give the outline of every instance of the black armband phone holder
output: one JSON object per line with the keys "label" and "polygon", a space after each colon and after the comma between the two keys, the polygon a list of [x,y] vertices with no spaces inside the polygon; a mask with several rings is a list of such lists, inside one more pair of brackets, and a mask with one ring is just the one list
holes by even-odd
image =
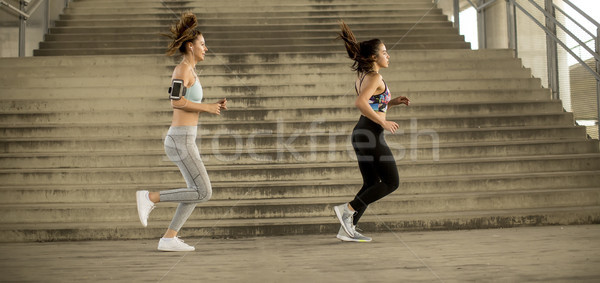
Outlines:
{"label": "black armband phone holder", "polygon": [[171,88],[170,86],[168,90],[169,95],[169,99],[175,100],[179,100],[186,95],[187,88],[184,85],[184,84],[183,80],[177,79],[173,79]]}

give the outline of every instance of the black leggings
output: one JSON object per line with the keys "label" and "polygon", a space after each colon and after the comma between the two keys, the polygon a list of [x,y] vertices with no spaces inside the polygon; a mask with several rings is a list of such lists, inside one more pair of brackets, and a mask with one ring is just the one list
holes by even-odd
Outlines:
{"label": "black leggings", "polygon": [[354,216],[354,225],[356,225],[367,208],[368,205],[382,198],[396,190],[399,185],[399,179],[397,167],[393,156],[383,136],[384,129],[378,124],[366,117],[361,115],[359,120],[352,133],[352,144],[358,160],[359,168],[363,178],[363,185],[361,189],[350,203],[351,207],[357,212]]}

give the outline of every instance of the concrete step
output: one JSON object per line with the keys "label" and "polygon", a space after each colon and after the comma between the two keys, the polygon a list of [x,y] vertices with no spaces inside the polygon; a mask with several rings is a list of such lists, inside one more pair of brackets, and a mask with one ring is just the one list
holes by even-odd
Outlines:
{"label": "concrete step", "polygon": [[[7,93],[14,94],[14,99],[0,98],[0,105],[6,105],[1,111],[5,113],[14,113],[18,111],[25,113],[37,112],[42,113],[54,112],[58,109],[76,109],[80,111],[116,111],[121,104],[115,105],[113,101],[117,99],[124,104],[133,103],[150,111],[154,111],[159,108],[164,111],[171,108],[164,96],[164,91],[159,90],[155,87],[134,87],[125,89],[115,87],[73,88],[63,87],[50,89],[40,88],[33,88],[21,89],[9,88],[5,89]],[[262,94],[258,97],[253,89],[237,88],[218,89],[212,88],[210,93],[205,91],[206,98],[203,102],[211,102],[223,97],[227,97],[232,109],[238,107],[248,111],[254,108],[270,108],[274,105],[281,105],[281,108],[300,107],[314,107],[318,105],[352,105],[356,98],[351,89],[341,92],[327,92],[331,95],[324,96],[319,93],[290,93],[280,96],[275,93]],[[549,89],[509,89],[507,90],[486,90],[426,91],[404,92],[394,91],[394,96],[408,96],[411,100],[411,106],[422,104],[434,104],[443,101],[450,103],[500,103],[508,101],[514,102],[547,101],[551,95]],[[35,104],[39,99],[39,94],[44,91],[46,104],[42,105]],[[82,105],[81,99],[86,99],[93,102]],[[395,109],[409,109],[409,106],[404,108],[391,108],[390,112]]]}
{"label": "concrete step", "polygon": [[[367,215],[361,219],[360,227],[365,230],[374,232],[438,230],[459,229],[480,229],[518,227],[540,225],[564,225],[589,223],[581,219],[589,219],[590,223],[600,222],[600,206],[587,206],[585,207],[556,207],[533,209],[470,211],[450,213],[435,213],[400,215]],[[128,222],[111,222],[101,223],[62,223],[59,227],[56,223],[40,224],[8,224],[0,226],[0,241],[7,242],[99,240],[153,239],[162,234],[170,221],[159,221],[151,222],[148,228],[142,228],[138,221]],[[289,235],[326,233],[335,234],[339,228],[339,223],[332,217],[325,217],[254,219],[228,219],[188,221],[181,234],[185,237],[245,237],[271,235]]]}
{"label": "concrete step", "polygon": [[[280,38],[240,39],[236,38],[230,39],[210,39],[210,49],[214,50],[218,50],[229,47],[243,45],[250,50],[265,49],[271,46],[289,46],[285,49],[289,49],[293,46],[313,46],[318,49],[322,48],[336,50],[328,46],[335,42],[333,36],[325,37],[290,37]],[[168,40],[157,37],[153,39],[139,40],[116,40],[112,39],[101,42],[90,42],[81,40],[64,42],[65,41],[51,41],[41,42],[39,48],[43,50],[70,49],[97,49],[134,48],[165,48],[169,44]],[[424,35],[416,34],[411,34],[405,35],[400,34],[395,36],[384,36],[380,37],[381,40],[393,46],[408,45],[418,43],[461,42],[464,42],[464,36],[456,34],[428,34]]]}
{"label": "concrete step", "polygon": [[[204,24],[201,31],[210,42],[214,39],[227,39],[242,38],[255,39],[263,37],[267,38],[322,37],[336,38],[339,31],[339,24],[333,22],[329,23],[297,24],[292,23],[286,24],[218,24]],[[135,26],[126,29],[119,26],[59,27],[53,27],[52,32],[45,35],[45,39],[49,41],[60,39],[67,41],[75,41],[134,40],[138,37],[142,39],[157,40],[164,38],[159,34],[168,32],[167,25],[155,25]],[[353,24],[353,31],[358,38],[365,39],[383,36],[441,34],[458,34],[458,31],[447,22],[427,21],[416,25],[404,22],[386,23],[365,23],[357,26]],[[96,37],[86,33],[89,29],[94,29]]]}
{"label": "concrete step", "polygon": [[[164,54],[167,48],[151,47],[145,48],[104,48],[82,49],[48,49],[34,50],[34,56],[61,56],[84,55],[118,55],[129,54],[133,55],[146,54]],[[283,45],[261,46],[255,46],[251,48],[251,52],[276,52],[281,51],[294,52],[308,50],[319,52],[334,51],[342,50],[338,44],[332,44],[330,45]],[[456,42],[432,42],[410,43],[400,43],[395,46],[396,49],[404,49],[408,50],[423,49],[469,49],[471,44],[460,41]],[[234,46],[213,48],[210,51],[218,53],[236,53],[248,51],[248,47],[238,47]]]}
{"label": "concrete step", "polygon": [[[587,188],[596,187],[600,180],[600,171],[572,171],[558,172],[524,172],[512,174],[486,174],[451,176],[419,177],[401,177],[398,190],[393,194],[406,195],[432,194],[447,193],[445,194],[476,192],[500,192],[516,190],[537,190],[575,188]],[[135,191],[140,190],[156,191],[184,187],[183,179],[173,183],[144,183],[124,184],[116,182],[111,184],[70,184],[50,185],[46,184],[36,185],[27,184],[15,185],[0,185],[0,203],[11,204],[54,203],[82,203],[95,202],[99,199],[107,203],[135,202]],[[212,200],[253,199],[272,199],[314,197],[347,197],[355,195],[362,185],[362,179],[347,178],[338,180],[296,180],[292,181],[212,182],[213,192]]]}
{"label": "concrete step", "polygon": [[[355,78],[355,74],[344,71],[348,68],[348,64],[339,64],[335,66],[322,66],[326,64],[311,64],[302,66],[265,65],[248,70],[246,66],[211,66],[199,69],[200,81],[213,85],[218,84],[227,85],[233,82],[237,83],[254,84],[262,82],[285,81],[301,81],[311,80],[324,83],[337,83],[346,82],[351,85]],[[493,69],[487,68],[479,64],[454,64],[450,62],[434,64],[407,63],[399,62],[404,68],[394,66],[385,70],[381,73],[392,80],[405,81],[458,80],[495,79],[520,78],[531,78],[531,70],[524,68],[514,68],[518,64],[514,62],[508,62],[504,64],[504,68],[498,67]],[[151,83],[151,78],[164,80],[171,78],[171,72],[165,71],[174,67],[168,66],[144,69],[141,65],[110,69],[106,67],[93,68],[89,67],[76,68],[66,67],[58,68],[54,67],[43,67],[30,73],[26,73],[27,68],[15,68],[12,73],[7,69],[0,70],[3,76],[2,81],[8,88],[16,84],[16,80],[22,81],[27,79],[41,82],[59,79],[66,83],[73,80],[106,79],[110,78],[118,82],[130,80],[133,72],[142,79],[142,83]],[[53,73],[44,76],[44,71],[55,69]]]}
{"label": "concrete step", "polygon": [[[38,103],[36,96],[42,89],[29,89],[25,94],[23,89],[7,89],[20,98],[15,100],[0,99],[3,113],[14,113],[20,111],[25,114],[33,112],[41,113],[55,112],[59,109],[76,109],[80,111],[115,111],[120,109],[112,103],[117,99],[124,104],[133,103],[150,111],[170,111],[171,107],[163,96],[166,95],[155,88],[136,88],[128,89],[107,87],[103,89],[99,88],[63,88],[49,89],[46,93],[45,104]],[[270,108],[274,105],[281,105],[282,110],[295,106],[309,108],[326,103],[333,105],[352,105],[357,97],[348,90],[344,93],[331,93],[331,96],[323,96],[318,93],[294,93],[283,96],[264,95],[243,97],[244,94],[251,94],[252,90],[228,88],[226,93],[223,89],[216,90],[204,99],[205,103],[213,102],[220,98],[227,97],[232,111],[241,109],[250,111],[256,108]],[[521,102],[538,101],[547,101],[550,95],[548,89],[528,90],[484,90],[462,91],[394,92],[394,96],[401,95],[409,97],[412,102],[411,106],[425,104],[433,104],[443,100],[449,103],[474,103],[478,104],[493,103],[501,103],[507,101]],[[107,93],[104,99],[89,99],[89,95]],[[408,111],[409,107],[393,108],[389,111],[400,112],[394,109],[400,109]],[[81,99],[88,99],[91,103],[83,105]],[[213,118],[206,116],[207,120]],[[124,96],[132,98],[122,98]],[[139,97],[143,95],[147,97]]]}
{"label": "concrete step", "polygon": [[[235,15],[223,14],[209,18],[205,18],[197,17],[198,24],[201,28],[205,24],[226,24],[233,25],[256,24],[294,24],[335,23],[340,19],[339,13],[316,15],[305,15],[301,12],[292,16],[279,15],[265,16],[258,14],[245,17]],[[122,24],[116,26],[113,22],[97,20],[89,21],[74,21],[82,24],[71,25],[64,21],[56,27],[108,27],[113,26],[130,27],[150,25],[167,27],[177,19],[175,15],[171,20],[145,21],[124,19],[129,12],[126,12],[121,21],[116,20]],[[427,22],[442,22],[447,21],[447,16],[443,15],[440,10],[428,11],[424,10],[420,12],[402,14],[404,13],[395,13],[395,16],[389,20],[391,23],[404,22],[410,22],[414,23],[420,20]],[[341,16],[351,25],[354,23],[381,23],[381,16],[376,16],[378,13],[361,12]],[[117,13],[123,9],[111,9],[94,8],[90,13],[93,13],[98,10],[102,10],[101,13]],[[136,12],[144,13],[144,11],[155,12],[154,8],[148,9],[135,9]],[[73,13],[84,12],[82,8],[80,11],[73,11]]]}
{"label": "concrete step", "polygon": [[[340,54],[334,53],[320,55],[314,54],[305,54],[301,60],[293,59],[291,54],[278,54],[269,59],[260,54],[256,56],[241,56],[234,54],[223,54],[209,53],[206,60],[197,66],[196,70],[205,70],[207,74],[232,73],[246,73],[251,71],[259,73],[289,73],[297,68],[301,70],[324,70],[323,72],[353,73],[348,71],[351,61]],[[35,74],[54,67],[59,74],[69,71],[80,71],[84,73],[70,73],[85,76],[88,72],[97,73],[113,67],[116,72],[138,68],[140,72],[142,68],[148,68],[153,73],[170,74],[173,68],[180,60],[161,56],[145,55],[138,55],[131,58],[116,57],[123,58],[123,63],[116,60],[95,60],[88,56],[73,56],[76,60],[71,59],[42,61],[40,57],[28,57],[36,60],[25,59],[20,64],[10,58],[1,59],[0,71],[4,75],[18,75],[25,71],[29,71]],[[430,70],[434,69],[455,70],[475,68],[493,70],[521,68],[521,61],[499,52],[497,57],[493,54],[471,59],[461,59],[459,53],[453,54],[458,58],[452,58],[450,54],[444,58],[433,58],[427,59],[425,54],[419,54],[414,50],[405,52],[416,55],[412,59],[391,50],[391,66],[381,71],[386,72],[405,70]],[[283,62],[286,58],[295,62]],[[103,75],[113,75],[110,72]]]}
{"label": "concrete step", "polygon": [[[509,77],[516,78],[531,77],[530,69],[522,68],[520,60],[509,60],[505,59],[498,59],[471,61],[460,61],[448,60],[432,62],[412,61],[406,61],[396,62],[381,72],[385,75],[391,75],[395,78],[409,80],[420,80],[433,78],[440,79],[493,78],[505,78]],[[333,74],[343,77],[354,77],[353,73],[347,71],[349,67],[349,63],[323,63],[317,62],[313,63],[293,64],[270,63],[254,64],[225,64],[218,62],[210,64],[204,64],[197,68],[201,81],[214,80],[225,76],[229,80],[238,79],[276,75],[325,74]],[[0,74],[6,81],[7,86],[10,87],[11,83],[10,79],[36,78],[41,79],[57,78],[106,77],[129,77],[133,74],[140,75],[149,75],[159,77],[170,77],[175,64],[163,66],[147,67],[147,65],[111,66],[42,66],[33,70],[29,67],[0,68]],[[494,64],[494,69],[488,66]],[[427,78],[426,74],[432,76]],[[510,76],[510,72],[515,74]]]}
{"label": "concrete step", "polygon": [[[513,127],[454,129],[439,129],[434,132],[427,131],[405,134],[386,135],[386,140],[391,144],[407,145],[440,143],[457,142],[493,142],[581,138],[585,137],[585,127],[579,126],[538,126],[534,127]],[[125,151],[130,149],[143,150],[162,150],[163,144],[162,137],[167,133],[168,125],[165,125],[161,135],[157,135],[133,137],[129,136],[81,137],[49,137],[15,138],[11,137],[0,139],[0,146],[4,153],[39,152],[64,152],[66,148],[76,151]],[[326,133],[313,133],[309,135],[295,134],[289,135],[269,133],[256,133],[247,137],[225,133],[217,135],[201,135],[196,139],[201,151],[214,149],[212,144],[217,143],[219,149],[234,149],[246,146],[258,149],[275,147],[285,151],[308,146],[333,145],[343,145],[343,149],[349,145],[350,137],[350,132],[338,132],[330,131]]]}
{"label": "concrete step", "polygon": [[[451,176],[463,174],[497,174],[506,173],[572,171],[585,170],[600,170],[600,153],[589,154],[536,156],[457,159],[451,159],[435,161],[396,161],[402,176],[407,177],[418,177]],[[4,185],[41,184],[83,184],[90,183],[101,184],[112,183],[117,180],[121,183],[128,184],[136,183],[140,180],[147,182],[176,182],[181,180],[181,174],[177,168],[153,166],[152,167],[100,168],[53,169],[32,169],[25,172],[13,169],[0,169],[0,179]],[[335,162],[327,163],[323,162],[318,164],[280,164],[272,165],[266,164],[214,166],[207,166],[207,170],[212,181],[258,181],[275,180],[279,181],[294,180],[301,176],[310,176],[314,179],[335,179],[354,178],[358,171],[355,162]]]}
{"label": "concrete step", "polygon": [[[331,29],[311,30],[298,27],[298,30],[287,29],[287,30],[226,31],[219,30],[203,29],[203,34],[206,34],[205,38],[209,38],[212,46],[213,40],[220,39],[240,39],[244,38],[248,39],[265,38],[305,38],[312,37],[327,38],[331,39],[339,31],[336,29]],[[90,35],[82,34],[49,34],[45,35],[45,41],[49,42],[58,41],[72,42],[79,41],[94,42],[140,40],[154,41],[162,39],[155,33],[150,33],[145,33],[127,34],[117,33],[107,33]],[[374,28],[371,30],[353,30],[355,36],[363,38],[372,37],[375,35],[435,35],[458,34],[457,30],[450,26],[445,27],[422,27],[395,29],[380,29]]]}
{"label": "concrete step", "polygon": [[[198,19],[210,19],[231,18],[246,19],[262,17],[267,18],[272,18],[295,17],[299,18],[318,17],[330,17],[337,16],[341,18],[370,15],[371,16],[378,15],[381,17],[389,16],[387,17],[414,15],[439,15],[443,13],[440,9],[428,7],[426,8],[412,8],[408,9],[403,7],[391,5],[386,8],[378,7],[372,8],[368,6],[350,6],[346,5],[345,9],[333,10],[328,10],[316,9],[310,6],[280,7],[270,6],[268,10],[262,9],[258,7],[246,7],[250,9],[223,12],[216,9],[203,9],[194,13]],[[133,10],[122,10],[117,13],[100,13],[86,12],[82,10],[67,14],[62,14],[57,22],[57,26],[63,26],[73,24],[78,25],[80,21],[86,25],[92,25],[110,20],[128,23],[139,21],[145,21],[154,25],[159,24],[167,26],[175,22],[176,16],[171,12],[162,11],[143,13],[134,13],[143,7],[138,7]],[[153,9],[153,7],[147,7],[144,9]],[[105,9],[101,7],[96,8]]]}
{"label": "concrete step", "polygon": [[[210,93],[215,89],[221,89],[226,91],[230,89],[242,89],[248,96],[248,92],[263,93],[271,93],[275,92],[283,94],[313,91],[322,93],[341,92],[349,89],[354,92],[352,84],[352,75],[348,74],[339,80],[327,83],[326,81],[318,82],[313,81],[319,76],[304,75],[292,82],[288,81],[250,80],[245,81],[238,79],[231,81],[226,85],[208,80],[201,82],[205,92]],[[407,81],[394,77],[384,79],[392,93],[398,92],[419,91],[478,90],[535,89],[541,89],[541,80],[537,78],[484,79],[467,79],[442,81],[434,80]],[[136,81],[129,78],[121,78],[117,79],[112,77],[82,78],[76,79],[72,78],[32,79],[24,78],[17,81],[1,78],[0,83],[10,83],[12,87],[46,87],[50,88],[57,87],[75,87],[73,88],[110,86],[133,87],[142,85],[159,87],[166,89],[170,81],[168,77],[157,78],[156,76],[148,76],[140,75]]]}
{"label": "concrete step", "polygon": [[[148,66],[177,64],[181,60],[160,55],[141,55],[92,56],[33,57],[17,58],[0,58],[0,68],[29,67],[58,66],[128,66],[135,65]],[[250,52],[246,49],[246,53],[233,53],[223,54],[207,53],[207,60],[197,67],[201,69],[204,64],[222,65],[227,64],[257,64],[278,62],[282,64],[291,64],[312,62],[333,63],[345,63],[350,65],[351,61],[347,58],[347,54],[343,50],[326,52],[311,52],[305,50],[301,52],[286,52],[266,53]],[[467,49],[427,50],[387,50],[395,62],[418,61],[425,64],[441,60],[467,61],[471,62],[481,60],[503,59],[508,60],[520,60],[514,58],[514,51],[506,49],[473,50]],[[215,56],[215,59],[210,59],[210,56]]]}
{"label": "concrete step", "polygon": [[[149,107],[143,112],[126,112],[126,108],[120,109],[108,108],[102,111],[88,111],[80,109],[69,111],[63,111],[59,108],[42,110],[30,111],[14,108],[0,114],[0,125],[14,125],[26,123],[35,125],[73,123],[81,124],[86,123],[95,124],[101,120],[107,123],[137,123],[150,121],[170,121],[173,115],[171,109],[167,109],[162,101],[156,105],[161,107]],[[562,104],[558,101],[524,101],[520,102],[456,103],[452,104],[425,104],[413,103],[410,107],[390,108],[388,112],[389,119],[404,118],[420,118],[450,115],[464,116],[469,115],[479,116],[483,115],[514,114],[526,113],[533,114],[553,114],[562,112]],[[333,107],[325,109],[314,103],[307,107],[302,107],[298,104],[284,105],[276,103],[277,108],[267,107],[259,107],[245,108],[250,105],[234,99],[228,102],[229,109],[220,116],[212,115],[203,115],[201,121],[222,121],[223,117],[231,121],[257,121],[285,119],[300,120],[300,119],[311,120],[322,118],[356,117],[359,111],[354,107]],[[350,98],[344,101],[346,105],[351,105],[354,99]]]}
{"label": "concrete step", "polygon": [[[333,17],[321,22],[301,22],[279,23],[265,23],[235,22],[215,23],[213,19],[206,23],[199,24],[202,28],[202,32],[207,34],[224,32],[228,33],[233,31],[240,32],[245,32],[262,33],[272,31],[289,31],[304,30],[331,31],[330,36],[334,39],[337,35],[339,28],[338,18]],[[403,19],[384,21],[380,19],[375,19],[357,24],[352,24],[353,29],[362,30],[372,29],[376,31],[385,31],[381,34],[365,33],[364,36],[372,37],[384,35],[389,35],[391,31],[406,29],[411,30],[418,30],[422,28],[451,28],[452,24],[444,20],[421,20],[416,26],[414,22]],[[49,34],[125,34],[153,33],[158,37],[160,33],[165,33],[169,32],[169,25],[153,24],[155,25],[147,25],[128,27],[117,26],[53,27],[49,29]]]}
{"label": "concrete step", "polygon": [[218,8],[225,8],[229,11],[239,7],[247,8],[248,7],[256,7],[276,9],[288,8],[313,7],[319,10],[331,10],[335,11],[347,7],[367,7],[380,6],[401,5],[411,5],[422,4],[432,5],[429,0],[412,0],[390,1],[373,1],[366,6],[364,2],[352,0],[346,1],[331,1],[324,3],[320,3],[317,1],[302,0],[302,1],[262,1],[253,0],[245,1],[228,1],[217,3],[207,3],[203,1],[167,1],[169,2],[154,0],[146,1],[136,0],[116,1],[112,0],[100,1],[89,0],[87,1],[74,1],[70,3],[70,7],[126,7],[147,6],[147,5],[159,7],[163,6],[174,7],[187,5],[191,7]]}
{"label": "concrete step", "polygon": [[[381,10],[369,9],[361,10],[317,11],[313,10],[277,11],[270,11],[215,13],[196,13],[200,26],[206,23],[213,24],[223,22],[227,24],[254,23],[258,21],[262,23],[289,23],[293,22],[310,23],[315,20],[320,22],[325,19],[340,18],[363,24],[369,22],[368,18],[374,18],[393,17],[394,20],[415,20],[416,18],[428,21],[443,20],[442,16],[442,11],[438,9],[420,9],[403,10],[393,9]],[[136,9],[126,14],[114,14],[100,15],[96,14],[82,15],[75,15],[69,19],[63,19],[55,21],[55,27],[103,27],[116,26],[120,27],[161,26],[167,27],[173,23],[175,19],[174,14],[139,14],[135,17],[128,17],[135,14]]]}
{"label": "concrete step", "polygon": [[[301,135],[308,135],[316,133],[326,133],[333,129],[337,131],[350,133],[356,124],[356,119],[350,116],[337,118],[334,114],[327,117],[322,117],[315,115],[313,120],[295,120],[287,119],[258,121],[204,121],[200,123],[198,135],[213,135],[224,134],[248,137],[258,134]],[[388,119],[398,123],[400,130],[398,134],[410,133],[414,132],[427,133],[445,129],[484,128],[552,125],[557,126],[572,126],[574,122],[572,113],[555,113],[557,114],[517,115],[510,115],[454,116],[447,116],[415,118],[401,118],[389,117]],[[83,135],[89,137],[117,136],[140,137],[150,134],[159,134],[164,131],[168,120],[161,123],[124,123],[109,125],[104,123],[31,125],[27,124],[8,125],[0,126],[0,132],[3,136],[18,138],[54,137],[75,137]]]}
{"label": "concrete step", "polygon": [[[441,101],[446,101],[449,103],[496,103],[508,101],[518,102],[527,100],[530,101],[543,101],[548,99],[551,93],[546,89],[528,90],[518,89],[511,90],[486,90],[428,91],[402,92],[394,91],[393,96],[408,96],[411,100],[411,107],[415,105],[437,103]],[[300,94],[281,97],[276,97],[264,95],[260,97],[246,97],[221,94],[234,104],[239,105],[246,105],[249,107],[270,107],[273,105],[282,105],[282,107],[287,107],[287,105],[298,105],[299,107],[319,105],[326,103],[333,105],[352,105],[356,98],[349,88],[345,93],[336,94],[334,93],[330,96],[304,95]],[[410,107],[400,108],[392,108],[388,111],[397,111],[393,109],[400,109],[409,111]]]}
{"label": "concrete step", "polygon": [[[438,10],[430,1],[412,1],[401,3],[389,1],[386,3],[379,2],[369,3],[370,4],[351,2],[329,3],[301,2],[297,3],[268,3],[257,1],[240,2],[233,4],[222,6],[223,3],[208,5],[204,2],[195,4],[189,3],[182,5],[182,3],[164,3],[156,2],[131,4],[127,3],[113,4],[115,3],[90,3],[86,5],[81,5],[69,6],[64,12],[68,14],[131,14],[137,11],[141,14],[170,12],[175,17],[184,11],[191,10],[192,12],[201,14],[209,12],[218,13],[228,13],[278,11],[284,12],[298,10],[301,12],[306,10],[319,11],[342,11],[366,9],[383,9],[387,8],[396,10],[425,9]],[[135,7],[135,10],[130,9],[131,6]]]}
{"label": "concrete step", "polygon": [[[359,32],[364,32],[359,27],[374,22],[380,22],[383,17],[393,17],[393,22],[405,22],[417,17],[426,22],[443,22],[441,9],[430,9],[380,10],[375,9],[332,11],[298,10],[292,12],[286,11],[253,11],[221,13],[217,12],[205,13],[195,13],[203,32],[210,31],[212,26],[218,23],[222,23],[226,25],[253,24],[259,21],[263,24],[280,24],[289,25],[295,23],[299,26],[310,25],[328,19],[327,23],[335,23],[337,19],[343,19],[357,27]],[[133,13],[105,14],[80,14],[62,15],[60,19],[54,22],[54,27],[132,27],[149,26],[156,27],[161,26],[165,28],[176,22],[176,17],[171,13]],[[369,36],[381,33],[378,29],[369,34],[363,33]],[[415,28],[423,28],[417,24]],[[385,33],[392,33],[388,29]]]}
{"label": "concrete step", "polygon": [[[460,212],[467,207],[471,210],[480,211],[485,210],[557,207],[600,206],[600,188],[582,188],[577,189],[533,190],[529,191],[493,192],[485,193],[481,192],[449,194],[407,195],[394,194],[369,206],[369,213],[379,215],[396,215],[422,213]],[[190,220],[222,220],[225,214],[228,219],[251,219],[313,217],[326,217],[331,215],[332,206],[347,201],[347,197],[308,198],[293,198],[266,200],[215,200],[200,204],[198,209],[190,216]],[[53,223],[59,218],[66,222],[99,222],[114,221],[132,222],[138,219],[134,201],[127,203],[44,204],[4,204],[0,206],[0,223],[16,224],[15,219],[25,219],[24,223]],[[149,221],[169,221],[177,204],[160,204],[151,214]]]}
{"label": "concrete step", "polygon": [[[462,158],[526,156],[545,155],[550,152],[554,154],[574,154],[595,153],[599,152],[597,140],[582,140],[543,141],[488,142],[470,143],[443,143],[434,148],[427,144],[416,145],[410,144],[392,144],[391,150],[397,160],[440,160]],[[154,163],[158,166],[173,166],[166,156],[163,150],[141,151],[132,149],[127,151],[91,152],[81,152],[73,151],[69,152],[19,153],[5,153],[0,155],[4,162],[0,165],[0,169],[29,169],[64,168],[141,167]],[[330,144],[318,146],[314,145],[307,147],[294,147],[292,151],[281,148],[264,149],[240,148],[233,149],[227,148],[213,148],[201,151],[203,162],[207,165],[252,164],[267,162],[275,164],[289,164],[311,162],[351,162],[357,160],[350,144]]]}
{"label": "concrete step", "polygon": [[[118,110],[125,108],[121,105],[114,105],[115,98],[124,103],[131,102],[140,107],[171,109],[166,92],[169,82],[168,78],[158,79],[153,79],[153,85],[148,84],[143,86],[131,85],[135,82],[124,80],[114,83],[110,87],[102,88],[100,82],[110,83],[110,78],[90,78],[77,81],[69,79],[62,79],[39,81],[36,88],[17,89],[13,86],[7,90],[15,90],[14,94],[21,94],[15,99],[5,98],[0,100],[10,103],[0,105],[0,111],[5,112],[16,110],[28,111],[32,110],[45,112],[57,109],[75,109],[79,110],[90,109]],[[434,98],[441,97],[456,102],[480,102],[505,101],[510,97],[515,97],[514,101],[528,101],[547,98],[547,91],[537,87],[540,79],[508,79],[437,81],[415,81],[411,83],[390,79],[386,82],[392,93],[392,97],[401,96],[410,97],[412,104],[431,103],[439,102]],[[253,84],[233,83],[224,86],[207,82],[203,87],[205,96],[202,103],[210,103],[218,99],[227,98],[231,101],[256,101],[260,99],[268,99],[280,93],[279,100],[292,99],[317,99],[326,92],[328,98],[353,102],[356,98],[356,92],[348,82],[330,83],[312,83],[308,82],[297,84],[262,85],[257,81]],[[44,89],[48,84],[57,85],[56,89],[48,90],[48,97],[43,100],[31,98]],[[57,86],[60,81],[76,84],[69,88],[65,85]],[[101,93],[102,89],[107,95],[94,98],[93,93]],[[84,96],[86,100],[74,99],[80,96]],[[248,105],[241,104],[240,108],[247,109]],[[418,90],[419,85],[429,90]],[[507,94],[500,97],[493,97],[497,94]],[[515,93],[527,95],[518,97]],[[90,105],[89,101],[96,103]],[[32,78],[30,82],[35,83]],[[523,89],[517,90],[519,86]]]}

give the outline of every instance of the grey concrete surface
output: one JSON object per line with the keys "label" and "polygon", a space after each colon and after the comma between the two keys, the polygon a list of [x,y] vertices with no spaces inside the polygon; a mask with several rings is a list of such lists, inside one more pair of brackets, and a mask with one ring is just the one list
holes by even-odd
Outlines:
{"label": "grey concrete surface", "polygon": [[[0,244],[0,281],[5,282],[235,282],[600,282],[600,225],[552,226],[481,230],[395,233],[363,233],[374,238],[372,243],[344,243],[337,240],[334,235],[319,235],[226,239],[190,238],[184,240],[196,246],[196,252],[178,253],[166,253],[155,250],[158,240],[66,242]],[[180,234],[185,237],[185,228]]]}

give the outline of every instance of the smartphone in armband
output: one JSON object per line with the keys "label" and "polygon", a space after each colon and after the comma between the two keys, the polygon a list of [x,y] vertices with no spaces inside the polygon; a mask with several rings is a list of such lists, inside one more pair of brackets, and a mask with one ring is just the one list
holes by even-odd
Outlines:
{"label": "smartphone in armband", "polygon": [[186,91],[187,89],[184,85],[184,84],[183,80],[177,79],[173,79],[172,84],[168,91],[169,95],[169,99],[175,100],[179,100],[184,96],[186,95]]}

